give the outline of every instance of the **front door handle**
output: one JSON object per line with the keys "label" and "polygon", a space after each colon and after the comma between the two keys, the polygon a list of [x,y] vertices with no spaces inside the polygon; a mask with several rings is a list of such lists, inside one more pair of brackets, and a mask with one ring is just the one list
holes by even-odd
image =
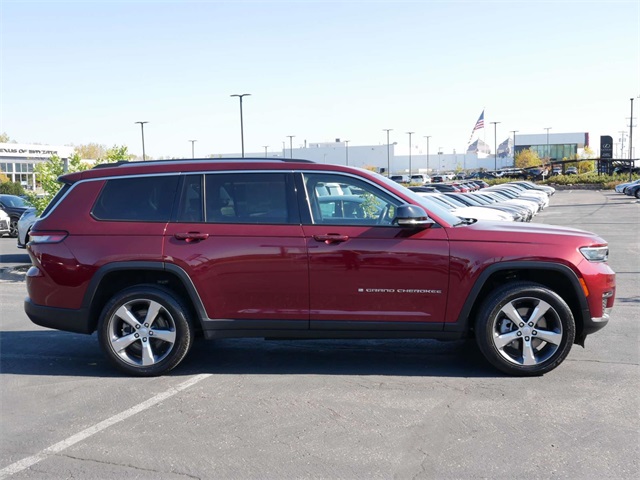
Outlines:
{"label": "front door handle", "polygon": [[192,232],[187,232],[183,233],[178,233],[174,234],[174,237],[179,240],[183,240],[187,243],[191,243],[207,239],[210,235],[208,233]]}
{"label": "front door handle", "polygon": [[328,245],[336,243],[340,243],[349,240],[349,235],[331,234],[325,235],[314,235],[313,237],[317,242],[323,242]]}

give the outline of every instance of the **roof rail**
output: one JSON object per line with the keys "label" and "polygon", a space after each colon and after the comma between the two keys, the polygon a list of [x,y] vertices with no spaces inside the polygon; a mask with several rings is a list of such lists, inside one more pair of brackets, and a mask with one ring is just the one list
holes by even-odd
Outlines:
{"label": "roof rail", "polygon": [[312,161],[304,159],[278,158],[266,158],[260,157],[250,158],[252,157],[242,158],[233,157],[231,158],[208,158],[186,159],[149,160],[143,161],[119,161],[111,163],[104,163],[94,166],[93,169],[116,167],[124,165],[141,165],[153,163],[180,162],[218,161],[225,162],[241,162],[245,161],[252,162],[258,161],[265,162],[281,162],[304,163],[316,163]]}

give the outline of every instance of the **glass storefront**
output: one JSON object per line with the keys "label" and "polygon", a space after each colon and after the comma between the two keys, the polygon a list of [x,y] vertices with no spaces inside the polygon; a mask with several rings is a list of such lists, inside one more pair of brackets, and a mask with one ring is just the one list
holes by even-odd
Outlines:
{"label": "glass storefront", "polygon": [[578,149],[578,144],[552,144],[546,145],[518,145],[516,148],[516,154],[523,150],[530,149],[538,155],[542,159],[548,158],[553,161],[569,160],[573,156],[577,155]]}

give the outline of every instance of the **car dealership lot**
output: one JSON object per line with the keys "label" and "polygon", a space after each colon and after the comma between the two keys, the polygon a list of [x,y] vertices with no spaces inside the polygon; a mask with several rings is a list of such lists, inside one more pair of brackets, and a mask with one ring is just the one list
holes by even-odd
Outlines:
{"label": "car dealership lot", "polygon": [[[513,378],[500,375],[484,359],[473,342],[401,341],[295,341],[229,340],[197,343],[191,353],[173,373],[161,378],[126,378],[112,369],[98,349],[96,338],[44,329],[31,324],[21,308],[26,289],[17,274],[0,284],[0,362],[1,369],[0,478],[139,478],[286,478],[309,477],[340,478],[510,478],[515,477],[634,478],[639,474],[638,320],[640,312],[640,206],[635,199],[608,191],[559,191],[535,221],[575,227],[597,232],[610,242],[610,264],[617,273],[617,298],[610,325],[587,339],[586,349],[575,346],[562,366],[541,378]],[[15,239],[1,238],[0,263],[19,264],[24,252],[15,248]]]}

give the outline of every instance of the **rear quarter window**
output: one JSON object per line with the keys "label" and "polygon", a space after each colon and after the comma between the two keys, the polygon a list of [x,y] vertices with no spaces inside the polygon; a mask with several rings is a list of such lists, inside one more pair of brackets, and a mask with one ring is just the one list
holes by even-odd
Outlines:
{"label": "rear quarter window", "polygon": [[93,217],[99,220],[118,221],[168,222],[171,216],[179,176],[157,176],[120,178],[107,180],[92,210]]}

